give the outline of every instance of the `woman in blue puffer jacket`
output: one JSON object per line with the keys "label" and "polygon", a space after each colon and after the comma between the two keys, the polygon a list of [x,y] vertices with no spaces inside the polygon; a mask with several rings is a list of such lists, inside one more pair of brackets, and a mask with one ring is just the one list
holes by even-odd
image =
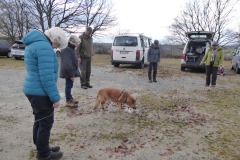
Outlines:
{"label": "woman in blue puffer jacket", "polygon": [[26,34],[23,39],[23,42],[26,46],[24,54],[24,60],[25,66],[27,71],[23,87],[23,91],[27,97],[31,104],[35,118],[33,129],[33,141],[37,148],[37,159],[58,159],[62,157],[63,153],[59,151],[61,147],[49,147],[49,143],[50,133],[54,120],[54,108],[57,108],[59,105],[60,97],[57,85],[58,71],[58,61],[55,53],[53,48],[64,48],[67,44],[67,38],[64,32],[61,28],[57,27],[53,27],[45,32],[45,34],[37,30],[34,30]]}

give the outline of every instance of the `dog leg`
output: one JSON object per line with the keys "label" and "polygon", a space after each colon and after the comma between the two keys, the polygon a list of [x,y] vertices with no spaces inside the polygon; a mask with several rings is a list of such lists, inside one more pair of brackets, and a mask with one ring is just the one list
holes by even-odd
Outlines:
{"label": "dog leg", "polygon": [[102,105],[102,109],[105,111],[108,111],[106,104],[106,101],[104,101],[100,104]]}
{"label": "dog leg", "polygon": [[117,102],[118,106],[119,113],[120,112],[122,111],[122,103],[121,102]]}
{"label": "dog leg", "polygon": [[99,98],[97,98],[93,109],[96,110],[98,107],[100,103],[100,102]]}

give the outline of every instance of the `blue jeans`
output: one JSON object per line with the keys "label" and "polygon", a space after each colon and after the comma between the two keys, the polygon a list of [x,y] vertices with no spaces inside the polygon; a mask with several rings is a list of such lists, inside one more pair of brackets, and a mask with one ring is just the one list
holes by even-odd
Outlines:
{"label": "blue jeans", "polygon": [[67,102],[72,99],[73,99],[71,92],[71,90],[73,86],[73,82],[70,78],[66,78],[65,89],[65,94],[66,100]]}
{"label": "blue jeans", "polygon": [[152,80],[152,69],[153,71],[153,80],[156,80],[157,71],[158,63],[156,62],[151,62],[149,63],[148,72],[148,79],[151,80]]}
{"label": "blue jeans", "polygon": [[54,122],[54,113],[53,104],[50,100],[48,96],[40,96],[30,95],[26,95],[31,104],[33,111],[33,113],[35,117],[35,121],[33,127],[33,141],[36,146],[38,156],[42,158],[44,157],[48,157],[50,154],[50,150],[49,143],[50,133],[52,126]]}

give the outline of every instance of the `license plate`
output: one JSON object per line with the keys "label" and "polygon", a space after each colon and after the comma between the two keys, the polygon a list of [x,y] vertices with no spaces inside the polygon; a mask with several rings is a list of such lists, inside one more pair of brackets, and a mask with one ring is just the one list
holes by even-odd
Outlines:
{"label": "license plate", "polygon": [[126,51],[120,51],[120,54],[128,54],[128,52]]}

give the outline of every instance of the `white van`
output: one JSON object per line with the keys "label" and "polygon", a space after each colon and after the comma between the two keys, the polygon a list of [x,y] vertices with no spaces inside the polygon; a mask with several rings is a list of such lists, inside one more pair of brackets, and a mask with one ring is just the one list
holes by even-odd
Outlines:
{"label": "white van", "polygon": [[149,48],[152,43],[152,39],[149,37],[145,36],[142,34],[131,34],[127,33],[129,34],[115,36],[112,46],[111,55],[112,61],[111,59],[112,65],[116,66],[114,67],[119,67],[120,64],[131,64],[136,65],[140,68],[144,68],[144,64],[147,64],[147,53]]}

